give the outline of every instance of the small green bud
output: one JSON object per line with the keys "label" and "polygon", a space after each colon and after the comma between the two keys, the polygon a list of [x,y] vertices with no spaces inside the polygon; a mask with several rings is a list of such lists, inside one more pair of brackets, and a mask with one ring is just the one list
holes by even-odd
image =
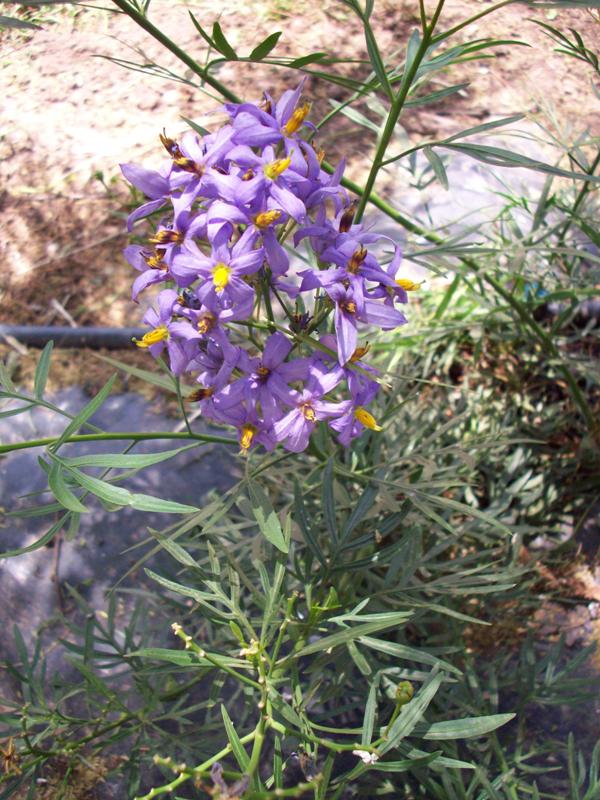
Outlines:
{"label": "small green bud", "polygon": [[397,685],[395,695],[397,707],[404,706],[412,700],[414,693],[414,689],[412,685],[409,681],[402,681]]}

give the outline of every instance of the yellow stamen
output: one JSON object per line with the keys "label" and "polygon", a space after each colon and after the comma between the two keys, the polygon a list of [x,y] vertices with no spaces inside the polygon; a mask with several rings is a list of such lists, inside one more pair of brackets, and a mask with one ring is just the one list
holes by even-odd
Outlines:
{"label": "yellow stamen", "polygon": [[185,237],[183,233],[173,230],[163,229],[156,232],[154,236],[149,239],[150,243],[161,245],[170,243],[177,244],[182,243]]}
{"label": "yellow stamen", "polygon": [[264,166],[263,170],[266,177],[272,180],[274,180],[287,170],[291,163],[291,154],[287,158],[277,159]]}
{"label": "yellow stamen", "polygon": [[347,268],[350,273],[356,274],[359,270],[367,255],[367,249],[361,245],[355,250],[348,263]]}
{"label": "yellow stamen", "polygon": [[251,180],[254,176],[255,174],[251,168],[249,168],[241,177],[242,182],[243,181],[247,181]]}
{"label": "yellow stamen", "polygon": [[341,233],[348,232],[353,224],[354,218],[358,205],[358,201],[352,201],[343,213],[340,219],[339,226],[339,230]]}
{"label": "yellow stamen", "polygon": [[300,409],[305,419],[311,422],[316,422],[316,415],[314,410],[310,404],[306,403],[301,406]]}
{"label": "yellow stamen", "polygon": [[419,290],[423,282],[416,283],[409,279],[404,278],[400,278],[395,280],[396,284],[401,288],[408,292],[413,291]]}
{"label": "yellow stamen", "polygon": [[203,387],[195,390],[190,393],[186,398],[186,402],[197,402],[206,399],[210,398],[214,393],[214,388],[210,387]]}
{"label": "yellow stamen", "polygon": [[167,326],[163,324],[158,326],[154,329],[144,334],[141,340],[134,340],[136,345],[141,348],[147,348],[152,345],[168,339],[169,333]]}
{"label": "yellow stamen", "polygon": [[256,432],[256,428],[252,424],[247,424],[242,427],[240,440],[241,450],[241,454],[247,454],[250,447],[254,438]]}
{"label": "yellow stamen", "polygon": [[197,324],[197,328],[200,334],[204,334],[208,333],[214,326],[216,318],[213,314],[209,312],[205,312],[199,319]]}
{"label": "yellow stamen", "polygon": [[295,109],[290,118],[283,129],[284,134],[289,136],[296,132],[300,127],[310,112],[311,104],[306,101],[302,106]]}
{"label": "yellow stamen", "polygon": [[346,301],[341,303],[340,304],[340,308],[344,311],[349,314],[355,314],[357,310],[355,302],[351,301]]}
{"label": "yellow stamen", "polygon": [[269,211],[262,212],[254,216],[254,222],[257,227],[263,229],[269,227],[273,223],[277,221],[282,215],[282,211],[278,210],[273,210]]}
{"label": "yellow stamen", "polygon": [[231,272],[231,268],[219,261],[213,269],[213,283],[217,292],[222,292],[229,282]]}
{"label": "yellow stamen", "polygon": [[193,160],[182,155],[173,158],[174,164],[184,170],[184,171],[200,175],[202,175],[204,171],[203,165],[198,164]]}
{"label": "yellow stamen", "polygon": [[367,428],[371,430],[377,431],[381,431],[382,427],[378,425],[374,417],[364,408],[359,406],[355,410],[354,414],[357,420]]}
{"label": "yellow stamen", "polygon": [[270,370],[262,365],[257,368],[257,373],[260,377],[265,378],[270,374]]}
{"label": "yellow stamen", "polygon": [[355,350],[350,359],[351,362],[357,362],[368,353],[370,349],[370,345],[368,344],[363,347],[359,347]]}

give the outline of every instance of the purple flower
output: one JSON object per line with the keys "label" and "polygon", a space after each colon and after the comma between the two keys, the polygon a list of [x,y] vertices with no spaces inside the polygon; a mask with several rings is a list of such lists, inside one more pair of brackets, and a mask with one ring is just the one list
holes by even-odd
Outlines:
{"label": "purple flower", "polygon": [[282,333],[276,332],[267,338],[262,357],[250,359],[244,369],[246,375],[228,386],[221,396],[221,405],[226,408],[240,404],[245,398],[254,408],[259,404],[265,418],[274,419],[278,404],[287,401],[290,396],[289,383],[306,379],[308,372],[308,359],[294,359],[289,362],[285,361],[292,348],[292,344]]}
{"label": "purple flower", "polygon": [[170,170],[170,165],[160,171],[149,170],[136,164],[128,163],[120,165],[122,173],[128,182],[144,193],[150,199],[131,213],[127,219],[127,228],[130,232],[135,221],[148,215],[167,204],[171,189],[168,174]]}
{"label": "purple flower", "polygon": [[339,416],[346,412],[352,405],[351,401],[345,401],[336,403],[323,400],[323,396],[336,387],[342,378],[342,372],[338,367],[326,372],[323,364],[316,362],[311,365],[309,378],[305,389],[301,392],[290,392],[286,402],[295,407],[273,425],[273,432],[276,440],[283,443],[285,448],[293,452],[301,452],[307,447],[309,439],[318,421]]}
{"label": "purple flower", "polygon": [[158,312],[153,308],[149,308],[146,312],[143,319],[144,323],[149,325],[153,328],[143,336],[141,340],[134,341],[138,347],[149,350],[154,357],[159,356],[166,347],[169,357],[170,367],[175,375],[180,375],[185,371],[196,349],[194,345],[178,338],[173,330],[172,315],[178,296],[174,290],[168,289],[161,292],[158,297]]}

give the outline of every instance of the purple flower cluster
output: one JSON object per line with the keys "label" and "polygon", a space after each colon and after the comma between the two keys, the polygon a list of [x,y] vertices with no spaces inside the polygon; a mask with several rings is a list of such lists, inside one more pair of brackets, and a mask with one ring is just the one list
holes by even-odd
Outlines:
{"label": "purple flower cluster", "polygon": [[[260,105],[248,103],[225,105],[230,121],[216,132],[202,136],[189,130],[178,143],[164,135],[160,138],[170,157],[156,172],[131,163],[122,165],[123,175],[148,199],[127,218],[130,231],[135,221],[164,208],[165,214],[146,246],[131,245],[124,250],[129,263],[140,273],[133,285],[133,300],[153,284],[164,284],[154,307],[147,310],[143,319],[150,329],[136,344],[156,357],[166,351],[173,374],[194,373],[200,386],[192,395],[207,420],[236,426],[243,453],[259,444],[271,450],[279,443],[295,453],[305,449],[318,422],[325,421],[345,446],[365,429],[381,430],[366,408],[379,390],[378,372],[361,361],[369,349],[358,341],[365,325],[389,331],[407,322],[397,303],[407,303],[407,291],[417,287],[409,281],[396,278],[401,256],[397,247],[390,263],[384,268],[368,247],[383,237],[354,222],[355,207],[341,186],[343,163],[331,176],[320,167],[324,155],[314,146],[314,127],[306,120],[311,106],[301,101],[303,84],[274,102],[266,92]],[[306,253],[300,270],[290,264],[288,252]]]}

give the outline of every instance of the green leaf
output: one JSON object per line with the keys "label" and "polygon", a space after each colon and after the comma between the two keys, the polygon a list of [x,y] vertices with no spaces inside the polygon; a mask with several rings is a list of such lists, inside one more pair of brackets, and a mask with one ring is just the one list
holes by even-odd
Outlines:
{"label": "green leaf", "polygon": [[322,507],[324,519],[328,533],[335,544],[338,540],[338,536],[334,492],[334,466],[333,457],[329,457],[323,473],[322,494]]}
{"label": "green leaf", "polygon": [[237,54],[226,38],[221,28],[220,24],[216,21],[213,25],[212,32],[212,38],[215,46],[218,51],[227,58],[231,60],[238,60]]}
{"label": "green leaf", "polygon": [[[199,658],[197,654],[186,650],[179,650],[164,648],[144,648],[127,654],[127,658],[138,657],[153,660],[163,661],[175,664],[179,666],[214,666],[208,660]],[[220,662],[225,666],[235,667],[241,665],[237,660],[219,656]]]}
{"label": "green leaf", "polygon": [[401,740],[410,735],[424,714],[444,679],[442,674],[438,673],[434,670],[411,701],[404,707],[388,733],[387,740],[381,749],[382,754],[393,750]]}
{"label": "green leaf", "polygon": [[445,190],[449,190],[449,183],[445,167],[443,161],[431,147],[427,145],[423,148],[423,152],[433,170],[436,177]]}
{"label": "green leaf", "polygon": [[248,494],[254,516],[261,532],[268,541],[284,553],[288,553],[289,549],[289,541],[286,540],[277,515],[268,497],[256,481],[248,480]]}
{"label": "green leaf", "polygon": [[142,468],[156,464],[172,458],[185,451],[197,446],[194,444],[184,447],[158,453],[142,454],[101,454],[87,455],[75,457],[64,457],[60,460],[66,465],[72,467],[103,467],[127,469],[135,469]]}
{"label": "green leaf", "polygon": [[296,479],[294,482],[294,514],[295,520],[300,527],[310,550],[316,557],[323,567],[326,565],[326,559],[318,543],[305,507],[300,486]]}
{"label": "green leaf", "polygon": [[59,461],[53,460],[48,477],[48,481],[49,487],[55,497],[62,506],[68,510],[78,513],[86,513],[88,510],[80,501],[72,491],[68,488]]}
{"label": "green leaf", "polygon": [[457,675],[462,675],[461,670],[449,663],[436,657],[427,651],[401,644],[376,639],[369,637],[360,637],[359,643],[373,650],[379,651],[400,659],[414,661],[418,663],[424,663],[442,668]]}
{"label": "green leaf", "polygon": [[51,357],[54,344],[52,340],[45,345],[36,368],[34,378],[34,394],[37,399],[42,399],[47,381],[49,370]]}
{"label": "green leaf", "polygon": [[198,134],[203,137],[211,133],[207,129],[198,124],[194,121],[184,116],[181,116],[181,119],[193,129]]}
{"label": "green leaf", "polygon": [[132,493],[125,488],[116,486],[108,482],[86,474],[75,468],[69,467],[61,461],[77,483],[94,495],[106,502],[118,506],[129,506],[138,510],[162,513],[188,514],[199,512],[198,508],[138,493]]}
{"label": "green leaf", "polygon": [[466,82],[420,96],[407,99],[404,104],[404,107],[415,107],[432,103],[434,103],[451,95],[466,89],[470,84]]}
{"label": "green leaf", "polygon": [[430,754],[418,758],[395,761],[378,761],[371,765],[367,765],[369,770],[373,770],[387,772],[402,772],[425,766],[437,760],[441,754],[441,751],[437,751]]}
{"label": "green leaf", "polygon": [[14,557],[35,551],[47,545],[62,529],[70,516],[70,512],[67,512],[39,539],[29,545],[9,551],[0,554],[0,558],[9,558]]}
{"label": "green leaf", "polygon": [[122,371],[141,379],[146,382],[159,387],[173,393],[176,393],[175,386],[172,380],[166,376],[153,373],[147,370],[138,368],[104,355],[96,354],[96,357]]}
{"label": "green leaf", "polygon": [[266,57],[275,47],[283,32],[276,32],[266,37],[259,45],[258,45],[252,50],[249,56],[249,59],[255,61],[259,61]]}
{"label": "green leaf", "polygon": [[315,52],[305,56],[297,58],[290,62],[287,66],[292,69],[299,69],[304,66],[308,64],[316,62],[321,60],[327,56],[327,52]]}
{"label": "green leaf", "polygon": [[190,17],[196,29],[207,43],[211,49],[218,50],[217,46],[213,40],[209,35],[201,26],[191,11],[188,11]]}
{"label": "green leaf", "polygon": [[452,740],[476,737],[485,735],[506,724],[516,716],[513,712],[479,717],[465,718],[458,720],[449,720],[430,724],[426,723],[417,725],[412,733],[428,740]]}
{"label": "green leaf", "polygon": [[51,450],[56,453],[60,446],[86,422],[103,404],[111,392],[116,377],[114,374],[100,390],[95,396],[74,418],[65,429],[61,435],[51,446]]}
{"label": "green leaf", "polygon": [[377,682],[374,678],[370,686],[364,716],[362,729],[361,744],[364,745],[369,745],[372,739],[375,723],[375,719],[377,711]]}
{"label": "green leaf", "polygon": [[25,29],[41,30],[40,26],[30,22],[16,18],[0,15],[0,28]]}
{"label": "green leaf", "polygon": [[[391,627],[397,624],[397,623],[387,618],[372,621],[339,631],[333,634],[320,639],[307,645],[294,655],[297,657],[301,657],[312,653],[323,652],[336,647],[358,639],[363,636]],[[406,620],[411,614],[405,614]]]}
{"label": "green leaf", "polygon": [[463,130],[454,135],[443,140],[444,143],[449,143],[459,139],[461,140],[469,136],[477,134],[501,127],[504,127],[525,118],[525,115],[520,113],[503,118],[474,126]]}
{"label": "green leaf", "polygon": [[233,754],[240,768],[241,772],[247,772],[250,763],[250,759],[246,751],[243,746],[232,722],[224,705],[222,703],[221,710],[225,730],[231,746]]}
{"label": "green leaf", "polygon": [[579,173],[559,168],[514,152],[500,148],[477,144],[457,143],[439,143],[441,147],[457,151],[488,164],[508,168],[523,168],[568,178],[595,183],[600,182],[600,176],[591,176],[584,173]]}
{"label": "green leaf", "polygon": [[[410,70],[421,44],[421,37],[419,31],[415,29],[410,38],[407,45],[405,63],[398,93],[402,90],[408,78],[408,74]],[[418,77],[416,74],[414,78]]]}

